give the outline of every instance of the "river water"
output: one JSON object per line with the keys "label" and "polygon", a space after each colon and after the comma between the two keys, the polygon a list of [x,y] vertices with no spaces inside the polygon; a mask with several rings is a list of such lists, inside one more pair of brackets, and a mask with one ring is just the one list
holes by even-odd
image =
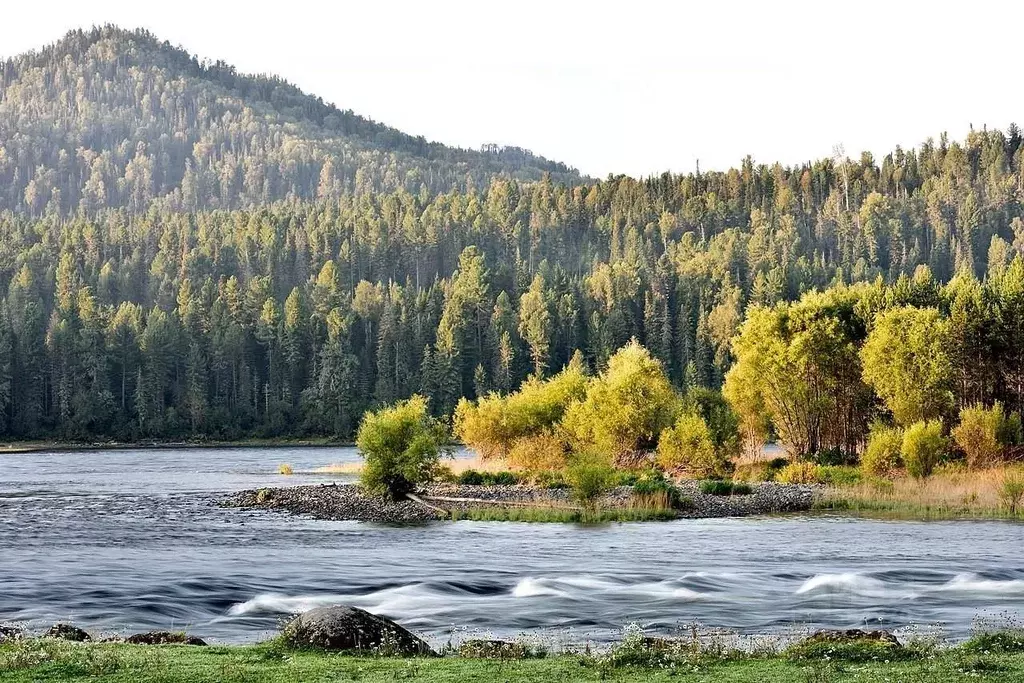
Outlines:
{"label": "river water", "polygon": [[[633,622],[666,634],[694,623],[752,634],[789,632],[821,627],[922,628],[964,638],[978,619],[1001,621],[1024,614],[1024,525],[1000,522],[894,522],[818,516],[732,519],[577,526],[553,524],[442,522],[407,527],[310,520],[272,512],[220,509],[214,502],[224,494],[245,488],[351,480],[312,472],[317,466],[358,460],[354,448],[108,451],[0,455],[0,622],[23,622],[37,629],[63,619],[97,631],[116,633],[147,629],[186,629],[214,641],[245,642],[267,637],[288,614],[321,605],[347,603],[390,616],[438,644],[469,635],[534,635],[563,642],[610,640]],[[289,478],[275,474],[280,462],[289,462],[297,473]]]}

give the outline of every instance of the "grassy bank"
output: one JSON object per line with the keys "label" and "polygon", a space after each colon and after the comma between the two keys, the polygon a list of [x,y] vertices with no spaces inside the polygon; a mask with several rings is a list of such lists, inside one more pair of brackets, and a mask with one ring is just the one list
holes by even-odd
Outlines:
{"label": "grassy bank", "polygon": [[495,521],[569,523],[583,523],[587,524],[611,522],[642,521],[663,521],[678,518],[677,512],[669,508],[649,508],[623,507],[584,509],[544,506],[502,507],[494,506],[450,510],[452,521],[466,520],[473,521]]}
{"label": "grassy bank", "polygon": [[1024,680],[1024,655],[1020,635],[971,642],[948,650],[919,646],[894,649],[876,643],[846,646],[822,645],[755,654],[719,649],[695,649],[684,641],[681,648],[666,649],[659,644],[624,643],[605,654],[565,654],[543,658],[494,660],[451,656],[440,658],[388,658],[289,651],[275,642],[249,646],[228,647],[146,646],[105,643],[80,644],[54,640],[28,640],[0,646],[0,681],[16,682],[89,680],[111,683],[243,682],[392,681],[459,682],[521,681],[563,683],[567,681],[709,681],[739,683],[787,683],[804,680],[811,683],[907,681],[924,682],[977,681],[1007,682]]}
{"label": "grassy bank", "polygon": [[868,478],[852,485],[828,487],[816,502],[814,508],[821,510],[902,519],[995,519],[1024,520],[1024,505],[1010,484],[1022,475],[1020,467],[1002,467],[976,471],[957,469],[941,470],[924,480],[903,477],[895,479]]}

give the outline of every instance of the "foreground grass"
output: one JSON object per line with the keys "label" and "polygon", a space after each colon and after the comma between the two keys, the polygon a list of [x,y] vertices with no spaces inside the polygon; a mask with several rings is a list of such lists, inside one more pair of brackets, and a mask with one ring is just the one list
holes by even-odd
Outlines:
{"label": "foreground grass", "polygon": [[938,650],[908,648],[905,654],[885,661],[886,654],[867,649],[790,652],[756,655],[722,651],[665,655],[655,651],[623,648],[601,655],[561,655],[535,659],[488,660],[457,657],[431,658],[386,658],[289,651],[276,643],[233,647],[143,646],[108,643],[79,644],[45,639],[28,640],[0,646],[0,681],[22,682],[91,680],[112,683],[241,682],[413,681],[463,683],[491,681],[521,681],[561,683],[568,681],[710,681],[734,683],[779,683],[805,680],[809,683],[908,681],[1024,681],[1024,654],[1016,637],[1012,647],[1001,647],[997,641]]}
{"label": "foreground grass", "polygon": [[815,509],[899,519],[997,519],[1024,520],[1024,505],[1008,499],[1005,490],[1005,482],[1022,471],[1017,466],[975,471],[959,469],[940,470],[927,479],[919,480],[903,477],[892,480],[871,478],[852,485],[829,487],[815,505]]}

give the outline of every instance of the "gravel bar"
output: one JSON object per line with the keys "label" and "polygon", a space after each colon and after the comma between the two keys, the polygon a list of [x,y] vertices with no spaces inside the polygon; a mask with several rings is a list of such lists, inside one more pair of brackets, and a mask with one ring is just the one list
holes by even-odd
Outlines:
{"label": "gravel bar", "polygon": [[[389,523],[424,522],[446,518],[443,513],[411,501],[394,501],[364,495],[356,485],[340,485],[333,484],[259,489],[239,492],[220,502],[221,507],[275,510],[327,520],[350,520]],[[678,484],[681,494],[691,503],[676,513],[679,518],[713,518],[801,512],[810,510],[819,487],[768,482],[752,484],[752,493],[744,495],[721,496],[702,494],[697,481],[683,481]],[[569,491],[564,489],[551,489],[520,485],[504,486],[478,486],[451,484],[434,484],[422,488],[418,493],[427,503],[449,510],[464,510],[472,508],[532,505],[562,507],[576,507]],[[607,508],[628,506],[632,495],[631,486],[614,488],[600,499],[599,506]],[[474,499],[453,501],[444,498]]]}

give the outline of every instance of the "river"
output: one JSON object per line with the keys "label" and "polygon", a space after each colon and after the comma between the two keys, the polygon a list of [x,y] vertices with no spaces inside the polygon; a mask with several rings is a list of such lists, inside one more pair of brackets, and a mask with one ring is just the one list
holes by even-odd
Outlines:
{"label": "river", "polygon": [[[122,633],[150,629],[185,629],[218,642],[248,642],[269,636],[288,614],[321,605],[346,602],[389,616],[439,644],[471,634],[502,636],[529,634],[560,641],[601,641],[616,637],[631,622],[666,634],[694,623],[752,634],[786,632],[822,627],[940,630],[951,637],[966,637],[977,620],[1004,620],[1024,613],[1024,525],[1002,522],[896,522],[820,516],[702,520],[577,526],[553,524],[445,522],[403,527],[303,519],[278,513],[217,508],[215,502],[225,494],[244,488],[352,480],[348,477],[312,473],[319,466],[358,460],[355,449],[239,449],[124,450],[0,455],[0,622],[21,622],[38,629],[62,619],[99,632]],[[297,474],[287,477],[275,473],[279,463],[290,462]]]}

